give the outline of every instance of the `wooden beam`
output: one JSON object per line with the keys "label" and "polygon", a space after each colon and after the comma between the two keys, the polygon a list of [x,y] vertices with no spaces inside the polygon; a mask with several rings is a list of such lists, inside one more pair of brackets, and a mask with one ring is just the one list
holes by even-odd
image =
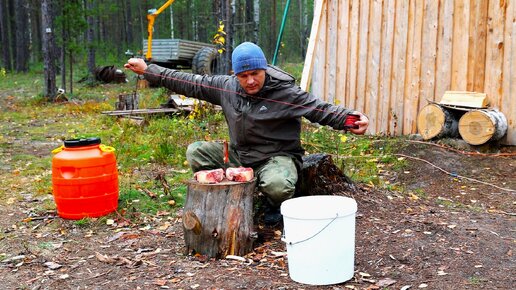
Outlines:
{"label": "wooden beam", "polygon": [[311,30],[309,42],[305,61],[302,74],[301,83],[300,87],[307,92],[308,88],[308,85],[311,79],[311,75],[313,67],[313,57],[315,49],[315,44],[318,38],[319,28],[320,21],[322,17],[322,7],[326,4],[326,0],[319,0],[316,4]]}

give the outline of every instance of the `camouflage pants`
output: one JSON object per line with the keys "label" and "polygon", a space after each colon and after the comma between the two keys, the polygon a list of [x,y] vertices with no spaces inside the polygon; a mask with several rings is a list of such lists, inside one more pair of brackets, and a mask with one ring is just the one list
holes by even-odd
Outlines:
{"label": "camouflage pants", "polygon": [[[284,201],[290,198],[294,195],[296,183],[298,179],[297,170],[293,158],[286,156],[276,156],[270,158],[263,164],[253,169],[257,180],[258,189],[265,195],[272,206],[277,207]],[[218,142],[212,142],[198,141],[189,145],[186,153],[186,157],[193,171],[221,168],[224,168],[223,157],[223,144]],[[235,167],[242,166],[239,160],[237,153],[229,147],[229,167]]]}

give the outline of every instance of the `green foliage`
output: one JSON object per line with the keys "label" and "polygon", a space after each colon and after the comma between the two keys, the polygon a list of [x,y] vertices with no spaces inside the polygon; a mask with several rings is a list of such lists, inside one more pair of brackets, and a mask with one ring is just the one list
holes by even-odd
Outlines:
{"label": "green foliage", "polygon": [[302,62],[297,62],[299,63],[286,63],[282,64],[281,68],[285,71],[291,74],[296,79],[296,83],[299,84],[301,80],[302,74],[303,69],[304,65]]}
{"label": "green foliage", "polygon": [[302,134],[302,142],[305,149],[310,153],[321,152],[325,152],[333,155],[334,162],[340,166],[341,170],[355,182],[364,183],[374,186],[386,187],[393,188],[390,184],[382,179],[382,173],[388,170],[398,170],[406,165],[404,160],[396,157],[394,153],[404,145],[401,139],[388,139],[372,136],[358,136],[350,134],[345,134],[327,127],[318,127],[306,124]]}
{"label": "green foliage", "polygon": [[73,223],[78,227],[88,227],[91,223],[91,219],[89,218],[82,218],[84,219],[77,220]]}
{"label": "green foliage", "polygon": [[132,189],[124,190],[120,191],[119,204],[119,208],[129,213],[142,213],[155,214],[159,211],[167,211],[174,210],[175,207],[170,205],[168,201],[173,200],[170,196],[162,195],[158,197],[153,198],[144,192],[140,190]]}

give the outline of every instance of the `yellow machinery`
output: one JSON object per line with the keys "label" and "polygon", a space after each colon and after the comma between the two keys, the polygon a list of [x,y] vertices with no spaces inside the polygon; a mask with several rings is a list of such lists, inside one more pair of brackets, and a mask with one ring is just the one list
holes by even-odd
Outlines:
{"label": "yellow machinery", "polygon": [[[158,64],[164,67],[177,69],[181,68],[188,69],[192,68],[192,72],[199,74],[213,74],[220,70],[219,66],[217,49],[212,44],[180,39],[153,39],[154,26],[155,18],[171,5],[176,0],[168,0],[158,9],[153,9],[149,10],[147,15],[148,25],[148,38],[143,40],[143,48],[146,62]],[[153,54],[153,45],[154,47],[154,57]]]}
{"label": "yellow machinery", "polygon": [[175,0],[168,0],[158,9],[149,10],[150,13],[147,15],[148,25],[148,39],[147,46],[148,44],[147,51],[145,57],[148,61],[152,59],[152,43],[154,26],[155,18],[162,12],[172,4]]}

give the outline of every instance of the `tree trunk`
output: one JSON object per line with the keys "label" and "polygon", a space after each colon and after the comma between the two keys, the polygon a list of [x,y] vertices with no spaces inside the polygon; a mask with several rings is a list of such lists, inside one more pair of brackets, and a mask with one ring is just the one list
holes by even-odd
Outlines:
{"label": "tree trunk", "polygon": [[269,41],[268,50],[269,56],[273,56],[275,47],[277,32],[275,31],[277,30],[276,17],[276,5],[277,7],[276,1],[272,1],[271,9],[272,9],[270,17],[270,24],[269,37]]}
{"label": "tree trunk", "polygon": [[254,40],[256,44],[260,45],[259,38],[259,32],[260,12],[260,0],[254,0],[254,7],[253,20],[254,36]]}
{"label": "tree trunk", "polygon": [[[62,28],[61,36],[62,34],[62,42],[60,52],[61,53],[60,58],[60,66],[61,84],[61,88],[66,91],[66,44],[68,41],[68,33],[66,25],[66,21],[64,21],[63,20],[61,30]],[[64,9],[60,12],[63,18],[64,19],[66,11]]]}
{"label": "tree trunk", "polygon": [[201,184],[195,181],[189,181],[183,214],[183,227],[187,254],[197,253],[215,258],[224,258],[228,255],[234,255],[243,256],[252,251],[255,234],[253,230],[253,197],[256,179],[244,183],[224,182],[216,184]]}
{"label": "tree trunk", "polygon": [[169,7],[170,11],[170,36],[173,40],[174,36],[174,18],[173,7],[171,6]]}
{"label": "tree trunk", "polygon": [[87,42],[87,48],[88,52],[87,63],[89,73],[91,78],[94,78],[96,63],[95,57],[94,30],[94,19],[90,12],[93,10],[93,3],[92,5],[93,0],[85,0],[85,5],[87,8],[88,13],[87,16],[87,25],[88,25],[86,34]]}
{"label": "tree trunk", "polygon": [[16,57],[17,53],[16,49],[16,22],[15,11],[16,9],[14,0],[7,0],[8,4],[7,5],[9,16],[7,19],[9,22],[9,30],[10,28],[9,34],[10,40],[8,43],[10,46],[11,56],[12,54],[13,69],[15,69],[16,65]]}
{"label": "tree trunk", "polygon": [[227,66],[226,68],[226,72],[230,71],[232,67],[231,62],[231,57],[233,48],[234,32],[234,4],[235,4],[234,0],[224,0],[225,4],[224,10],[226,27],[226,46],[225,57],[226,61],[224,62]]}
{"label": "tree trunk", "polygon": [[70,85],[70,94],[73,94],[73,54],[71,53],[69,53],[69,67],[70,75],[69,79]]}
{"label": "tree trunk", "polygon": [[28,27],[27,8],[27,4],[26,0],[15,0],[15,4],[16,34],[16,49],[15,70],[18,72],[27,72],[28,70],[29,49],[28,40]]}
{"label": "tree trunk", "polygon": [[41,3],[42,27],[42,44],[43,54],[44,70],[45,86],[45,90],[44,94],[49,100],[54,101],[56,94],[56,72],[54,50],[55,52],[54,35],[53,21],[54,16],[52,6],[51,7],[52,0],[42,0]]}
{"label": "tree trunk", "polygon": [[124,1],[124,3],[126,3],[125,15],[126,17],[125,18],[126,20],[124,24],[126,36],[126,43],[130,45],[133,45],[134,39],[133,35],[132,6],[132,1]]}
{"label": "tree trunk", "polygon": [[8,1],[0,1],[0,31],[1,35],[0,37],[2,44],[2,59],[3,67],[8,71],[12,71],[12,63],[10,46],[11,40],[9,36],[9,23],[8,18],[9,20],[8,13]]}
{"label": "tree trunk", "polygon": [[304,59],[306,55],[306,38],[305,34],[307,23],[307,4],[307,0],[298,0],[300,17],[299,16],[300,27],[299,31],[300,47],[301,55],[302,59]]}
{"label": "tree trunk", "polygon": [[32,8],[35,2],[31,2],[28,11],[29,15],[28,20],[29,18],[29,34],[30,56],[30,62],[37,62],[41,61],[41,21],[40,10]]}

